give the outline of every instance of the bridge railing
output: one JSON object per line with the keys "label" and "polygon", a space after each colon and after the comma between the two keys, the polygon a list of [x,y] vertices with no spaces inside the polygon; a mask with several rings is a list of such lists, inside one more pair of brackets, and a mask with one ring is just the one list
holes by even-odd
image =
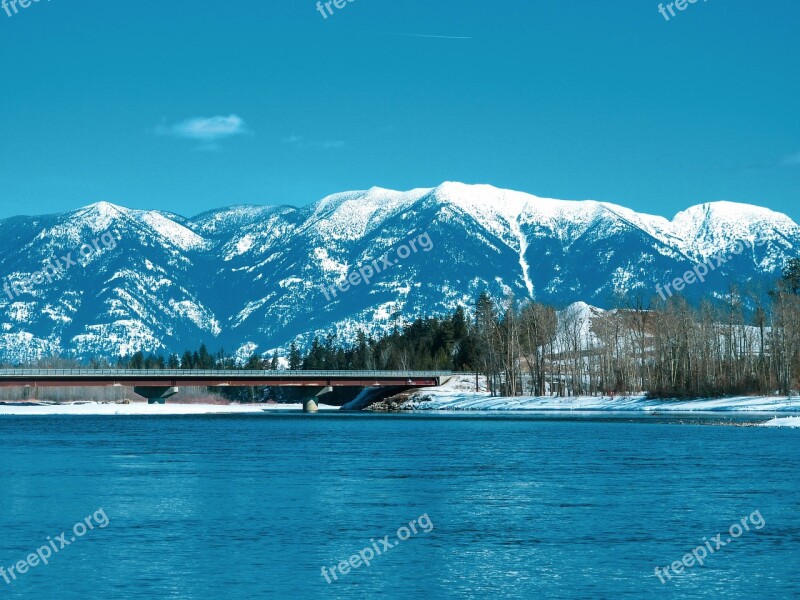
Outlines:
{"label": "bridge railing", "polygon": [[16,368],[14,369],[0,369],[0,377],[51,376],[76,377],[96,376],[117,377],[135,377],[148,376],[171,377],[214,377],[239,378],[256,377],[260,378],[281,377],[313,378],[324,377],[405,377],[409,378],[422,377],[442,377],[456,375],[475,375],[468,373],[455,373],[451,371],[430,371],[346,370],[234,370],[156,369],[36,369]]}

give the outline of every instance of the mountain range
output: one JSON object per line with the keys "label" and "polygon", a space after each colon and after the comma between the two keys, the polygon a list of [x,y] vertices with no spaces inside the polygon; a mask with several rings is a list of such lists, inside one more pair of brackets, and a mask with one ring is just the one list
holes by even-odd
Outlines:
{"label": "mountain range", "polygon": [[[81,358],[126,356],[138,350],[166,353],[197,347],[202,340],[212,350],[223,348],[242,357],[333,333],[351,341],[360,329],[373,334],[419,316],[449,312],[459,305],[471,306],[483,290],[498,298],[511,294],[560,306],[579,300],[606,309],[627,295],[647,303],[658,295],[657,289],[713,256],[727,257],[705,279],[681,291],[689,300],[724,296],[733,280],[760,295],[771,287],[789,258],[800,256],[800,226],[784,214],[748,204],[716,202],[692,206],[669,220],[605,202],[554,200],[488,186],[445,183],[437,187],[401,192],[378,188],[332,195],[307,206],[232,206],[188,218],[167,212],[134,210],[102,201],[67,213],[31,217],[19,216],[0,221],[0,360],[17,362],[57,355]],[[365,264],[375,272],[368,284],[353,273],[368,274]]]}

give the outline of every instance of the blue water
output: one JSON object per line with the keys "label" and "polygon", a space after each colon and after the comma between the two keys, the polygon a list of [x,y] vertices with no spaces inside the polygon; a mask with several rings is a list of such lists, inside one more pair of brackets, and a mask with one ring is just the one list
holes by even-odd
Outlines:
{"label": "blue water", "polygon": [[[190,417],[0,417],[0,564],[6,569],[65,531],[72,538],[72,525],[102,508],[108,526],[94,528],[8,585],[0,578],[0,598],[249,598],[704,598],[800,598],[800,430],[661,423],[623,418],[602,420],[523,417],[266,415],[262,416]],[[756,510],[767,524],[751,531],[663,585],[653,571],[677,559]],[[388,536],[396,543],[398,529],[425,514],[434,529],[417,533],[328,585],[322,572]]]}

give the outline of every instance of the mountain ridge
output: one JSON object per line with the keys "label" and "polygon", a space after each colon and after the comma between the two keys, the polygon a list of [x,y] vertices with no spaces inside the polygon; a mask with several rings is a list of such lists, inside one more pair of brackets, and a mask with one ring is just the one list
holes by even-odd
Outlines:
{"label": "mountain ridge", "polygon": [[[481,291],[566,305],[577,300],[608,308],[624,293],[647,300],[655,295],[655,286],[672,280],[700,262],[743,242],[746,250],[713,273],[703,285],[686,289],[687,298],[723,297],[732,277],[755,289],[766,289],[789,259],[800,254],[800,226],[785,215],[756,205],[722,201],[693,205],[669,218],[634,211],[621,205],[590,200],[557,200],[490,186],[446,182],[434,188],[418,188],[404,192],[380,188],[332,194],[308,206],[238,205],[204,212],[189,218],[165,211],[132,209],[102,201],[69,212],[25,218],[13,217],[0,221],[0,275],[6,284],[23,281],[41,268],[48,257],[72,251],[109,230],[117,241],[117,249],[89,257],[87,266],[18,296],[0,295],[0,359],[17,362],[58,354],[84,358],[128,354],[136,351],[179,352],[200,342],[240,353],[265,352],[297,339],[306,344],[311,336],[331,332],[351,340],[359,330],[378,333],[422,315],[446,313],[461,304],[471,305]],[[321,290],[422,234],[430,235],[432,250],[413,252],[372,281],[327,299]]]}

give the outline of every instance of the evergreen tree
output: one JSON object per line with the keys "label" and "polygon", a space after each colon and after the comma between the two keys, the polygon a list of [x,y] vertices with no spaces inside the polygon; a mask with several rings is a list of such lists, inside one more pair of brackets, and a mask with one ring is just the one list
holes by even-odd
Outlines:
{"label": "evergreen tree", "polygon": [[259,370],[263,369],[263,363],[261,357],[255,352],[248,360],[244,367],[245,369],[250,370]]}
{"label": "evergreen tree", "polygon": [[133,369],[143,369],[145,365],[145,361],[144,356],[142,351],[138,351],[131,356],[128,364],[128,368]]}
{"label": "evergreen tree", "polygon": [[300,370],[303,363],[303,359],[301,354],[295,342],[292,342],[290,346],[289,361],[289,370]]}
{"label": "evergreen tree", "polygon": [[195,364],[196,368],[201,369],[212,369],[214,366],[214,360],[204,343],[201,344],[197,353],[197,359]]}

